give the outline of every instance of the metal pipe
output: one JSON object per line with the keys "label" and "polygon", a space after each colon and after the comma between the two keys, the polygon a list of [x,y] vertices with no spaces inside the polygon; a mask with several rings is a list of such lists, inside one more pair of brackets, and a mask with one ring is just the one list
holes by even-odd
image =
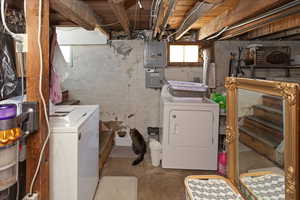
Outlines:
{"label": "metal pipe", "polygon": [[153,24],[154,26],[153,19],[154,17],[156,21],[157,20],[157,16],[159,11],[159,8],[162,2],[162,0],[156,0],[155,4],[154,13],[153,15],[151,12],[151,19],[150,17],[151,21],[150,29],[153,29]]}
{"label": "metal pipe", "polygon": [[225,39],[239,35],[240,35],[249,31],[251,31],[261,27],[276,20],[278,20],[291,15],[296,14],[300,12],[300,7],[299,9],[295,11],[291,11],[287,13],[273,18],[265,21],[266,22],[262,22],[258,24],[253,25],[247,28],[245,28],[241,30],[234,34],[231,34],[221,38],[221,39]]}
{"label": "metal pipe", "polygon": [[175,8],[177,0],[170,0],[168,8],[165,16],[164,17],[162,24],[161,30],[160,34],[159,39],[162,39],[162,37],[167,26],[167,23],[169,18],[172,14]]}

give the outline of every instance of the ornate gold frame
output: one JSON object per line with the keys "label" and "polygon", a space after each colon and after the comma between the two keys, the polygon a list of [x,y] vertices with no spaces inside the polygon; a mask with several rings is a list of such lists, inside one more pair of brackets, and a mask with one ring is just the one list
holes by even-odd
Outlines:
{"label": "ornate gold frame", "polygon": [[225,86],[227,89],[227,116],[226,139],[228,155],[228,167],[227,174],[229,179],[238,187],[239,177],[237,166],[238,135],[237,112],[237,107],[238,103],[237,98],[237,93],[238,89],[242,89],[259,92],[275,96],[281,96],[284,100],[284,116],[285,114],[284,129],[285,151],[284,155],[285,169],[285,175],[286,179],[285,183],[286,193],[286,199],[291,200],[295,200],[300,199],[299,190],[300,181],[299,180],[299,140],[300,140],[299,133],[299,84],[273,81],[259,80],[249,79],[243,78],[227,77],[225,81]]}

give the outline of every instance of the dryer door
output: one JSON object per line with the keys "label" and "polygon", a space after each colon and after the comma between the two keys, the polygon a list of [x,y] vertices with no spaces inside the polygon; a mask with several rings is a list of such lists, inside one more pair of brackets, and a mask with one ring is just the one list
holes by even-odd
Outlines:
{"label": "dryer door", "polygon": [[190,169],[217,170],[217,149],[218,137],[217,133],[218,125],[217,119],[215,119],[216,111],[204,109],[198,108],[200,109],[183,110],[177,109],[171,110],[169,117],[168,145],[164,146],[162,165],[165,168]]}
{"label": "dryer door", "polygon": [[169,138],[169,144],[173,146],[182,146],[208,148],[213,144],[213,112],[209,111],[201,110],[174,110],[170,112],[170,124],[169,131],[170,129]]}

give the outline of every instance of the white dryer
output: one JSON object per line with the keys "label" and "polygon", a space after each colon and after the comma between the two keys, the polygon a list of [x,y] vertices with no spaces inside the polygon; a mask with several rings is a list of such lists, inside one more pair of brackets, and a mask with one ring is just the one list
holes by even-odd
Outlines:
{"label": "white dryer", "polygon": [[96,189],[99,178],[99,106],[89,106],[82,105],[78,106],[56,106],[54,114],[50,118],[52,132],[50,140],[50,200],[92,200]]}
{"label": "white dryer", "polygon": [[162,90],[161,97],[161,119],[162,133],[160,138],[162,145],[162,168],[188,169],[217,170],[218,139],[219,109],[219,105],[206,98],[197,98],[175,97],[170,94],[168,90],[168,85],[165,85]]}

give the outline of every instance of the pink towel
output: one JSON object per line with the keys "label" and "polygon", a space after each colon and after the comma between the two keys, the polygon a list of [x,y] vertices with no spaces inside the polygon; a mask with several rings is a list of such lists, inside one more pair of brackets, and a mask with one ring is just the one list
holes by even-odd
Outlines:
{"label": "pink towel", "polygon": [[58,74],[55,70],[55,66],[53,65],[55,57],[55,51],[59,50],[61,49],[57,48],[58,45],[57,40],[56,33],[54,33],[52,38],[51,49],[51,53],[50,57],[51,63],[50,84],[50,99],[53,104],[56,104],[61,102],[62,100],[62,91],[61,87],[60,78]]}

